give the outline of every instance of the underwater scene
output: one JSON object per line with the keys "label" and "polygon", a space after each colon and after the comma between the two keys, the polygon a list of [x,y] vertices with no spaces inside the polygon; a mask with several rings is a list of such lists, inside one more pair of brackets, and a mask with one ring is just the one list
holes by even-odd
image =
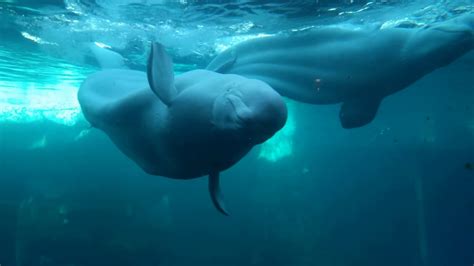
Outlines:
{"label": "underwater scene", "polygon": [[374,0],[221,1],[161,0],[0,0],[0,266],[209,266],[470,266],[474,265],[474,6],[473,0]]}

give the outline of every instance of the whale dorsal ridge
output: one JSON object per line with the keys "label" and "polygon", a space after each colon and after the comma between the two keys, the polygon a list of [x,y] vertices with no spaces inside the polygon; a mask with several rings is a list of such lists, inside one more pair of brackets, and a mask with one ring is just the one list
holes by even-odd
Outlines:
{"label": "whale dorsal ridge", "polygon": [[155,94],[159,97],[162,102],[168,106],[170,105],[172,101],[177,95],[177,91],[175,86],[174,81],[173,65],[171,57],[167,54],[165,49],[163,45],[157,42],[152,43],[152,44],[147,66],[147,74],[148,80],[150,87]]}

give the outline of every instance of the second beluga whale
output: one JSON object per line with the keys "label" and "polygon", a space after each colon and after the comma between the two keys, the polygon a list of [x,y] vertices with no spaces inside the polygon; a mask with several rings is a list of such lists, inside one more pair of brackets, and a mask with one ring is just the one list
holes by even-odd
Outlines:
{"label": "second beluga whale", "polygon": [[231,73],[262,80],[267,83],[282,95],[302,102],[314,104],[331,104],[342,103],[339,115],[341,125],[345,128],[353,128],[365,125],[373,120],[381,102],[385,97],[407,87],[427,74],[454,61],[474,48],[474,13],[467,13],[456,18],[421,28],[397,28],[379,29],[371,28],[353,29],[338,27],[322,27],[303,31],[248,40],[231,47],[219,55],[208,65],[207,69],[223,73]]}
{"label": "second beluga whale", "polygon": [[[193,70],[174,77],[172,61],[161,44],[153,43],[146,72],[124,69],[106,69],[91,75],[84,81],[79,90],[78,97],[83,113],[92,126],[105,132],[119,149],[149,174],[179,179],[189,179],[209,175],[209,190],[213,203],[221,213],[228,214],[221,199],[219,185],[219,173],[235,164],[255,146],[268,139],[284,126],[287,118],[287,109],[282,97],[264,82],[232,74],[221,74],[205,70]],[[96,47],[92,50],[98,57],[107,60],[112,58],[121,65],[123,61],[119,60],[109,50],[101,50]],[[100,65],[109,65],[106,61]]]}

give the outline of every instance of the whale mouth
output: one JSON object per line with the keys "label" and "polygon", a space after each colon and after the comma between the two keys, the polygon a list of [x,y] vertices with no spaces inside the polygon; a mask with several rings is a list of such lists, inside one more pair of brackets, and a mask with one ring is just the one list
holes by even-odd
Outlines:
{"label": "whale mouth", "polygon": [[233,109],[234,115],[234,121],[238,126],[240,128],[245,127],[246,123],[247,125],[251,119],[252,115],[252,111],[243,101],[240,93],[232,91],[233,92],[229,92],[226,96],[228,102],[229,102]]}
{"label": "whale mouth", "polygon": [[262,121],[252,121],[249,123],[247,123],[247,127],[249,132],[250,138],[255,144],[260,144],[271,138],[279,129],[275,125],[266,123]]}

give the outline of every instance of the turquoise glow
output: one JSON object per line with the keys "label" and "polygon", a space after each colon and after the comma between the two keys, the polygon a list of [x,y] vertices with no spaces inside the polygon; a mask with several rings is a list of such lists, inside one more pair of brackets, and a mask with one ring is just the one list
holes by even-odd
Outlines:
{"label": "turquoise glow", "polygon": [[292,155],[293,151],[293,137],[296,127],[295,119],[293,115],[294,111],[293,104],[287,101],[288,113],[288,118],[285,126],[270,139],[261,145],[259,154],[259,158],[267,160],[271,162],[275,162],[285,157]]}
{"label": "turquoise glow", "polygon": [[81,83],[89,73],[95,70],[73,65],[54,58],[35,53],[19,53],[0,46],[0,75],[2,78],[0,81],[0,122],[11,122],[22,123],[46,120],[70,126],[75,125],[82,116],[77,98],[77,91]]}
{"label": "turquoise glow", "polygon": [[[10,82],[0,81],[0,122],[17,122],[21,123],[32,122],[42,120],[49,120],[58,123],[71,126],[75,125],[78,120],[82,117],[76,95],[77,93],[78,84],[71,84],[65,81],[55,84],[41,84],[41,86],[47,86],[54,87],[56,90],[51,90],[37,89],[39,84],[24,82]],[[15,90],[4,90],[6,88],[14,86],[21,89]]]}

